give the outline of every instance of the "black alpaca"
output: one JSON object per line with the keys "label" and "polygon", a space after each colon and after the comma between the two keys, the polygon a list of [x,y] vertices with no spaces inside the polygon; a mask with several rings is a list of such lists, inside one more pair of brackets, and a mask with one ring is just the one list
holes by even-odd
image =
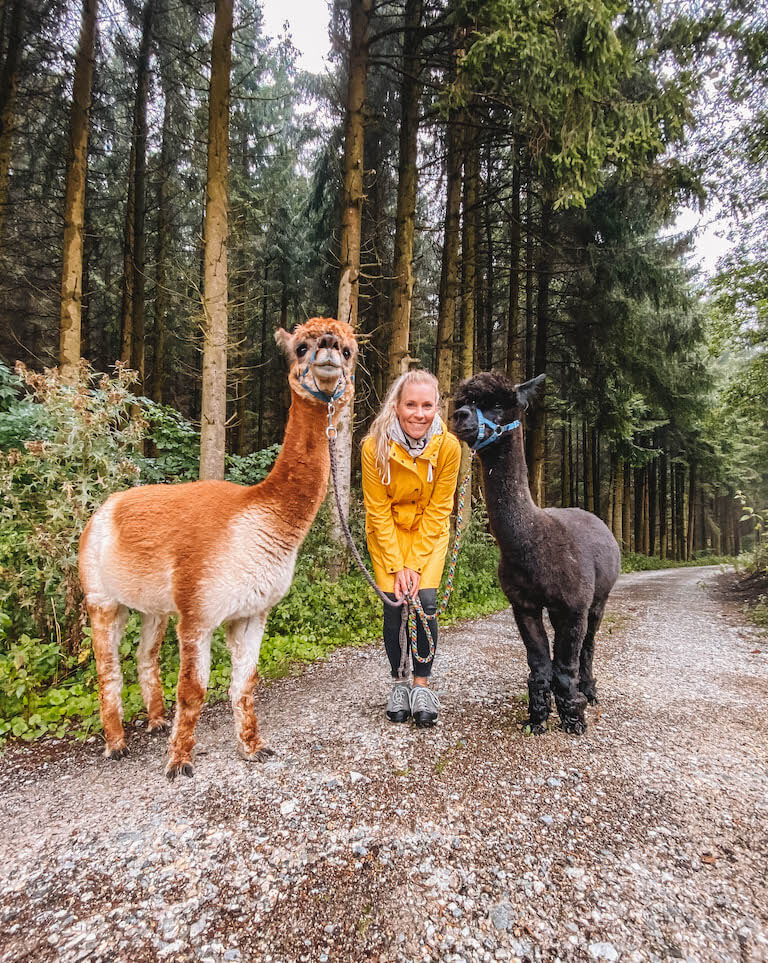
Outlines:
{"label": "black alpaca", "polygon": [[[498,579],[510,602],[527,651],[530,725],[532,731],[540,734],[551,711],[551,691],[555,698],[563,729],[576,734],[586,731],[585,706],[598,700],[592,668],[595,635],[601,622],[608,596],[620,572],[620,553],[613,535],[597,516],[579,509],[540,509],[534,503],[529,488],[520,419],[546,376],[542,375],[518,386],[499,373],[481,373],[463,382],[457,391],[454,424],[457,435],[477,450],[480,458],[490,527],[501,551]],[[542,610],[546,608],[555,631],[553,660],[542,619]]]}

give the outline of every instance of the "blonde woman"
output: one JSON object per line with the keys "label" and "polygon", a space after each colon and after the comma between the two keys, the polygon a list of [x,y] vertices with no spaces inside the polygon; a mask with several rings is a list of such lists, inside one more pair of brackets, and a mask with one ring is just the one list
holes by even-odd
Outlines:
{"label": "blonde woman", "polygon": [[[394,600],[417,594],[428,617],[433,638],[437,641],[436,598],[449,542],[449,523],[460,464],[460,442],[449,433],[439,414],[440,400],[437,379],[429,372],[413,369],[395,380],[362,446],[362,470],[368,544],[377,585]],[[401,609],[384,605],[384,643],[395,683],[388,697],[387,716],[392,722],[405,722],[411,717],[418,726],[435,725],[440,705],[437,696],[428,686],[433,662],[413,660],[413,686],[397,678],[401,657],[399,638]],[[419,622],[417,646],[421,658],[429,656],[429,643],[423,627]]]}

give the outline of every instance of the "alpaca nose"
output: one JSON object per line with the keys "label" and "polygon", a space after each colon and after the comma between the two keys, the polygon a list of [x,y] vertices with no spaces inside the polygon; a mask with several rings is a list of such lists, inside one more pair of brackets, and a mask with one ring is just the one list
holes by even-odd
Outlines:
{"label": "alpaca nose", "polygon": [[454,423],[457,427],[460,426],[466,422],[471,414],[471,409],[467,406],[462,406],[454,411],[453,416]]}
{"label": "alpaca nose", "polygon": [[335,334],[329,332],[323,335],[322,335],[318,342],[318,348],[325,348],[329,350],[340,350],[339,340]]}

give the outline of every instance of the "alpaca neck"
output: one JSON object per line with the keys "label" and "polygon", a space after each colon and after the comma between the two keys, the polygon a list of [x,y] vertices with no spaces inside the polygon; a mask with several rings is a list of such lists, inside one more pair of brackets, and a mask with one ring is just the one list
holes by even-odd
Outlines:
{"label": "alpaca neck", "polygon": [[523,551],[535,525],[539,510],[531,497],[524,452],[522,431],[516,430],[510,435],[486,449],[481,458],[487,509],[491,527],[497,539],[504,543],[505,555],[508,545],[513,551],[517,545]]}
{"label": "alpaca neck", "polygon": [[326,429],[328,423],[326,406],[309,400],[293,391],[288,421],[280,453],[271,471],[265,480],[249,490],[252,501],[270,508],[278,519],[282,537],[300,542],[308,532],[326,493],[330,467]]}

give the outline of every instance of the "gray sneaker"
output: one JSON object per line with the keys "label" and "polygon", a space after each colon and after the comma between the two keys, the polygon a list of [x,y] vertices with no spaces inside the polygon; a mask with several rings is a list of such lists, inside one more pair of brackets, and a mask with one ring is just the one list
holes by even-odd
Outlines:
{"label": "gray sneaker", "polygon": [[411,715],[410,700],[410,686],[404,682],[396,682],[388,696],[386,714],[391,721],[399,723],[406,722]]}
{"label": "gray sneaker", "polygon": [[410,711],[416,725],[422,727],[433,726],[437,721],[440,704],[438,697],[434,691],[426,686],[414,685],[410,694]]}

